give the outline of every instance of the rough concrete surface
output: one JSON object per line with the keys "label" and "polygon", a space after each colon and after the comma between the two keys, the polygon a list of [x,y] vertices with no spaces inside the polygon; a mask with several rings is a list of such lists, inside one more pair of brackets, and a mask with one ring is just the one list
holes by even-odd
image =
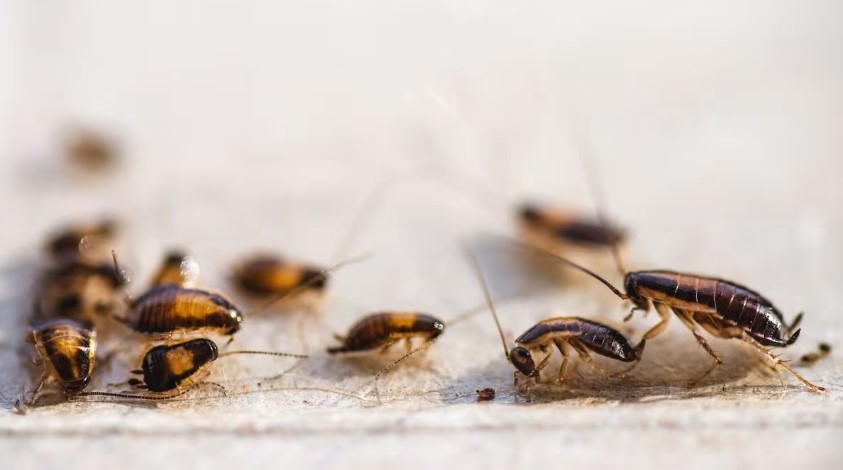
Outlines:
{"label": "rough concrete surface", "polygon": [[[843,6],[835,1],[646,2],[510,2],[480,1],[386,2],[4,2],[0,7],[0,215],[0,468],[134,468],[171,465],[205,468],[258,467],[527,467],[841,468],[843,433],[843,324],[839,299],[842,253]],[[396,355],[334,359],[320,352],[364,313],[384,309],[424,310],[447,320],[482,303],[480,288],[459,248],[459,241],[484,233],[515,235],[511,208],[523,199],[540,199],[588,212],[595,210],[581,156],[586,151],[597,159],[609,213],[632,234],[623,254],[629,269],[665,268],[716,275],[751,286],[773,300],[789,319],[805,310],[802,337],[783,356],[796,361],[823,340],[835,349],[830,358],[797,370],[829,391],[812,394],[787,374],[769,373],[752,349],[733,341],[709,340],[726,363],[700,383],[689,385],[711,362],[679,321],[649,344],[642,364],[626,377],[606,379],[582,367],[567,385],[517,393],[491,319],[486,313],[450,327],[437,343],[380,379],[380,403],[373,393],[373,376]],[[246,356],[219,361],[208,379],[225,387],[228,395],[203,385],[176,399],[158,403],[71,402],[33,408],[24,416],[13,413],[13,402],[34,374],[23,339],[43,237],[61,223],[107,214],[118,216],[125,226],[117,246],[133,277],[130,294],[137,295],[167,248],[184,246],[196,256],[204,285],[231,293],[243,305],[254,304],[232,292],[226,277],[238,256],[260,246],[325,265],[364,252],[374,257],[336,272],[324,300],[307,311],[268,311],[247,319],[231,348],[309,351],[317,356],[278,378],[293,360]],[[540,274],[504,248],[482,251],[508,341],[542,318],[574,314],[616,323],[635,340],[657,320],[652,314],[621,323],[629,308],[583,276]],[[98,127],[120,137],[122,165],[107,174],[92,175],[69,169],[60,157],[59,136],[72,122]],[[88,389],[118,391],[147,345],[117,325],[103,335],[102,350],[118,350]],[[578,258],[620,283],[609,256],[576,254]],[[496,400],[477,404],[475,389],[494,387]],[[350,243],[341,243],[363,207],[367,208]],[[384,196],[368,207],[373,191]]]}

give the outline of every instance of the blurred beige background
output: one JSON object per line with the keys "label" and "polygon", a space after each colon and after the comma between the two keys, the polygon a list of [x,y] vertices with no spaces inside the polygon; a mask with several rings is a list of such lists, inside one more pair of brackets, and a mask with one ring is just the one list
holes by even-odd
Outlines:
{"label": "blurred beige background", "polygon": [[[627,261],[631,268],[668,268],[713,274],[749,285],[772,299],[789,317],[805,309],[802,337],[786,356],[796,358],[823,340],[841,349],[840,295],[843,228],[843,159],[843,4],[836,1],[591,1],[530,1],[108,2],[7,2],[0,3],[0,298],[0,392],[0,455],[6,467],[118,465],[125,468],[180,462],[205,467],[277,465],[411,467],[442,465],[499,468],[586,464],[598,468],[652,465],[839,468],[843,417],[840,355],[801,372],[830,390],[823,396],[810,395],[782,374],[788,386],[760,371],[750,351],[725,341],[711,341],[728,361],[704,386],[686,390],[686,381],[705,368],[708,359],[678,322],[648,348],[648,357],[626,382],[579,378],[568,390],[539,394],[533,403],[512,394],[510,373],[489,318],[482,316],[453,328],[421,358],[387,376],[382,385],[390,398],[381,407],[311,391],[279,391],[148,406],[78,403],[38,409],[23,418],[10,412],[25,372],[17,359],[31,280],[43,235],[65,221],[115,213],[128,224],[120,247],[140,288],[166,248],[184,245],[194,252],[207,285],[223,287],[229,263],[252,247],[272,247],[300,259],[330,263],[352,219],[379,181],[427,171],[473,182],[471,196],[436,177],[401,183],[368,218],[348,254],[372,250],[376,258],[338,272],[318,319],[307,325],[309,347],[322,348],[366,311],[388,308],[424,309],[446,319],[480,302],[480,290],[454,243],[477,232],[512,233],[510,205],[528,196],[593,211],[576,142],[587,139],[598,157],[611,214],[632,231]],[[569,280],[568,288],[500,305],[509,339],[543,317],[571,313],[619,322],[626,310],[591,284]],[[117,171],[99,179],[67,171],[60,159],[60,136],[72,123],[93,126],[119,136],[126,159]],[[365,385],[383,361],[314,361],[277,386],[331,386],[348,390]],[[297,348],[296,318],[270,315],[248,321],[237,341],[250,347]],[[278,372],[286,363],[242,359],[225,364],[213,378],[237,391],[255,388],[253,378]],[[475,405],[473,391],[488,385],[499,390],[496,403]],[[632,321],[636,339],[654,317]]]}

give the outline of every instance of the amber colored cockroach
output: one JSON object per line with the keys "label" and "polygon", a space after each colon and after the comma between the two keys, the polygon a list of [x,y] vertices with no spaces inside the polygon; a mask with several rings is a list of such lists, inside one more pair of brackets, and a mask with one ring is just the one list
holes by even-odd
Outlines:
{"label": "amber colored cockroach", "polygon": [[198,276],[198,266],[195,262],[192,257],[181,251],[173,250],[165,255],[163,262],[150,281],[150,286],[171,285],[178,285],[184,287],[192,287],[195,283]]}
{"label": "amber colored cockroach", "polygon": [[582,215],[567,211],[558,208],[528,203],[520,206],[517,215],[518,221],[524,234],[529,238],[555,243],[570,244],[592,248],[607,247],[624,242],[625,232],[621,229],[614,226],[605,226],[597,219],[592,220]]}
{"label": "amber colored cockroach", "polygon": [[[578,317],[556,317],[543,320],[530,328],[515,340],[516,346],[508,351],[504,334],[486,281],[475,255],[470,249],[466,249],[476,275],[480,282],[488,309],[492,314],[498,329],[506,358],[517,370],[515,374],[517,384],[519,372],[525,377],[534,379],[538,384],[541,380],[541,371],[548,363],[552,355],[551,347],[555,345],[564,358],[557,377],[557,382],[562,383],[567,374],[570,350],[576,352],[581,360],[607,377],[611,375],[607,371],[593,362],[590,352],[623,362],[637,362],[641,357],[623,334],[613,328],[598,322]],[[532,354],[537,350],[545,355],[537,365]]]}
{"label": "amber colored cockroach", "polygon": [[118,272],[108,263],[94,264],[72,259],[64,259],[55,263],[44,272],[40,279],[35,307],[34,320],[39,321],[56,318],[65,318],[83,322],[95,322],[102,315],[112,314],[119,302],[118,291],[123,282]]}
{"label": "amber colored cockroach", "polygon": [[117,230],[117,225],[115,221],[107,219],[92,223],[82,223],[68,226],[62,229],[49,240],[46,245],[46,251],[55,259],[79,259],[87,256],[91,253],[101,252],[105,244],[113,238]]}
{"label": "amber colored cockroach", "polygon": [[248,257],[234,267],[232,279],[238,287],[250,294],[261,296],[286,293],[304,284],[308,284],[307,291],[320,293],[326,287],[329,277],[320,274],[324,268],[319,266],[296,263],[273,254],[263,253]]}
{"label": "amber colored cockroach", "polygon": [[117,160],[117,146],[114,140],[100,133],[91,130],[79,129],[69,135],[65,144],[65,151],[67,160],[73,165],[89,170],[101,170],[109,167],[115,164]]}
{"label": "amber colored cockroach", "polygon": [[132,371],[133,374],[142,375],[144,380],[133,378],[127,382],[136,388],[156,393],[158,395],[136,395],[124,393],[94,392],[80,393],[79,397],[100,396],[147,400],[162,400],[181,395],[209,374],[208,366],[219,358],[234,355],[263,355],[299,358],[305,358],[309,356],[282,352],[256,351],[232,351],[220,353],[217,345],[211,339],[198,338],[178,343],[155,346],[145,354],[141,369]]}
{"label": "amber colored cockroach", "polygon": [[[376,350],[383,354],[394,344],[403,340],[406,346],[407,352],[401,357],[379,371],[375,376],[375,392],[380,399],[378,383],[381,376],[413,355],[429,347],[446,330],[444,322],[428,314],[415,312],[381,312],[367,315],[352,326],[345,337],[337,336],[335,338],[343,343],[339,346],[331,347],[326,350],[330,354],[368,352]],[[411,343],[417,338],[423,339],[423,343],[414,350]]]}
{"label": "amber colored cockroach", "polygon": [[30,399],[25,402],[27,406],[36,403],[41,394],[42,388],[48,380],[54,381],[59,392],[68,397],[78,394],[88,385],[94,369],[96,346],[96,333],[93,327],[68,319],[55,319],[34,325],[32,331],[27,340],[34,345],[38,357],[36,364],[44,366],[45,370],[38,381]]}
{"label": "amber colored cockroach", "polygon": [[[116,319],[139,333],[171,335],[179,332],[202,333],[212,333],[224,335],[232,335],[240,329],[244,314],[234,303],[221,294],[202,289],[185,287],[177,284],[162,284],[154,286],[145,293],[131,302],[127,313]],[[247,313],[253,314],[305,289],[313,282],[320,280],[318,276],[292,290],[278,295]],[[320,272],[324,276],[346,265],[362,259],[356,258],[335,265]],[[122,273],[114,255],[115,270]]]}
{"label": "amber colored cockroach", "polygon": [[783,361],[772,354],[768,347],[786,347],[792,345],[797,339],[801,330],[796,329],[802,318],[801,312],[788,326],[784,321],[783,315],[771,302],[755,291],[733,282],[717,278],[662,270],[627,272],[624,277],[624,293],[618,289],[601,276],[568,259],[531,245],[519,244],[525,247],[557,260],[594,278],[610,289],[620,299],[630,301],[636,306],[627,318],[636,310],[649,310],[651,304],[660,316],[660,321],[645,333],[636,350],[641,354],[647,341],[665,331],[672,311],[692,333],[697,341],[715,361],[714,367],[721,365],[722,361],[699,333],[698,326],[718,338],[741,340],[753,346],[777,366],[781,367],[801,381],[813,392],[826,390],[810,382],[792,369]]}
{"label": "amber colored cockroach", "polygon": [[438,319],[427,314],[414,312],[380,312],[367,315],[352,326],[345,337],[336,337],[342,344],[338,346],[328,348],[327,352],[331,354],[369,351],[377,349],[384,352],[397,342],[404,340],[410,350],[413,338],[421,338],[427,341],[434,340],[445,331],[445,323]]}

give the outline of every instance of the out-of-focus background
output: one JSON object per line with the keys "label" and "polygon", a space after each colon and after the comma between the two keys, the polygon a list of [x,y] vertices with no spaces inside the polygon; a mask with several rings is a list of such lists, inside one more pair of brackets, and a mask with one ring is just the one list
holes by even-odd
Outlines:
{"label": "out-of-focus background", "polygon": [[[580,464],[605,467],[675,464],[698,468],[722,465],[838,468],[843,461],[834,446],[843,436],[840,353],[801,372],[830,390],[826,395],[809,394],[790,378],[766,375],[747,347],[712,339],[727,364],[700,387],[684,386],[709,360],[678,322],[650,345],[644,362],[627,381],[580,377],[568,389],[533,398],[516,395],[490,319],[484,315],[453,327],[421,358],[385,377],[386,402],[380,406],[312,391],[277,391],[149,406],[75,403],[37,409],[22,417],[11,413],[14,400],[28,377],[21,353],[31,285],[44,236],[62,223],[113,214],[125,223],[120,249],[136,280],[130,290],[137,293],[168,247],[187,247],[201,265],[203,282],[227,291],[226,275],[237,256],[256,247],[277,249],[299,259],[325,263],[370,250],[375,258],[337,272],[319,315],[306,324],[307,348],[322,348],[366,311],[395,308],[431,311],[445,320],[481,302],[479,288],[456,244],[478,232],[513,234],[512,207],[530,198],[594,212],[581,154],[597,159],[609,213],[632,234],[625,254],[630,268],[667,268],[718,275],[753,287],[771,298],[789,317],[805,310],[802,337],[785,355],[795,360],[822,340],[843,349],[838,285],[842,285],[843,193],[843,4],[837,1],[502,1],[34,2],[8,0],[0,4],[0,343],[0,436],[0,455],[9,468],[52,465],[133,467],[185,461],[188,465],[428,466],[441,464],[501,468]],[[565,313],[619,322],[626,309],[593,285],[571,279],[559,290],[499,305],[509,340],[540,319]],[[70,168],[62,155],[65,136],[81,127],[114,137],[121,154],[116,168],[93,175]],[[365,385],[383,361],[316,361],[298,371],[297,385],[351,389]],[[268,315],[246,322],[239,344],[286,350],[301,347],[296,318]],[[237,380],[277,372],[287,364],[242,358],[213,377],[233,389],[253,390]],[[388,181],[393,182],[346,247],[341,242],[367,200]],[[499,392],[495,403],[476,404],[473,390],[491,385]],[[625,325],[636,339],[654,320],[652,315]],[[595,259],[602,272],[614,274],[609,259]],[[508,277],[507,267],[496,266],[492,277]]]}

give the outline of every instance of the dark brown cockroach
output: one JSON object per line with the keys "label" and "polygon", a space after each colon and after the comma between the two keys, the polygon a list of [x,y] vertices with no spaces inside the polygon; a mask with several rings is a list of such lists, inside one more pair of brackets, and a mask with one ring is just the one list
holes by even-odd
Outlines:
{"label": "dark brown cockroach", "polygon": [[94,323],[104,315],[108,315],[114,312],[120,301],[119,290],[122,280],[118,272],[108,263],[93,264],[74,259],[65,259],[56,262],[45,271],[40,278],[33,320],[37,322],[55,318],[65,318],[87,323]]}
{"label": "dark brown cockroach", "polygon": [[645,333],[636,348],[640,355],[646,343],[666,329],[672,311],[692,333],[698,342],[714,360],[714,366],[722,365],[722,361],[699,333],[698,326],[714,336],[726,339],[739,339],[753,346],[777,366],[781,367],[801,381],[813,392],[826,390],[810,382],[792,369],[783,361],[772,354],[768,347],[786,347],[792,345],[797,339],[801,330],[796,329],[803,316],[801,312],[788,326],[784,321],[783,315],[771,302],[755,291],[733,282],[717,278],[662,270],[627,272],[624,277],[624,293],[600,276],[573,261],[534,246],[522,244],[520,245],[557,260],[590,276],[602,283],[621,299],[631,301],[635,306],[627,319],[637,310],[649,311],[651,304],[660,316],[660,321]]}
{"label": "dark brown cockroach", "polygon": [[[235,304],[221,294],[202,289],[186,287],[176,284],[162,284],[154,286],[138,298],[130,301],[128,312],[115,318],[138,333],[171,336],[178,333],[207,333],[225,335],[232,335],[240,329],[244,314]],[[309,287],[310,283],[316,282],[321,278],[317,276],[293,290],[278,295],[245,314],[250,315],[270,307],[274,304]],[[348,264],[359,261],[363,257],[359,257],[335,265],[320,272],[324,276]],[[114,264],[116,271],[121,272],[115,254]]]}
{"label": "dark brown cockroach", "polygon": [[802,356],[800,360],[803,365],[808,365],[813,364],[828,356],[831,352],[832,348],[830,344],[824,343],[819,343],[818,347],[816,352],[808,353]]}
{"label": "dark brown cockroach", "polygon": [[109,218],[96,222],[81,223],[64,227],[47,242],[45,249],[55,260],[63,260],[70,259],[77,260],[93,258],[98,261],[108,255],[104,249],[105,245],[115,236],[117,229],[117,223]]}
{"label": "dark brown cockroach", "polygon": [[292,290],[303,284],[308,283],[307,292],[322,293],[328,282],[328,277],[320,274],[325,267],[303,264],[291,261],[277,255],[266,253],[251,255],[234,267],[232,278],[235,284],[244,291],[252,295],[262,296],[283,294]]}
{"label": "dark brown cockroach", "polygon": [[[569,362],[569,355],[572,350],[578,354],[580,360],[606,376],[610,377],[610,373],[592,361],[590,352],[623,362],[637,362],[641,357],[623,334],[613,328],[598,322],[578,317],[556,317],[543,320],[530,328],[515,340],[516,346],[508,351],[504,334],[486,281],[475,255],[470,249],[466,249],[473,268],[482,288],[487,307],[492,314],[499,332],[505,357],[516,368],[515,377],[516,385],[520,374],[527,378],[534,379],[538,384],[541,380],[541,371],[548,363],[552,355],[551,347],[555,346],[564,358],[557,377],[557,383],[562,383],[566,376]],[[533,354],[537,350],[544,354],[543,359],[536,365]]]}
{"label": "dark brown cockroach", "polygon": [[125,393],[93,392],[79,393],[79,397],[99,396],[146,400],[163,400],[181,395],[208,375],[210,364],[222,357],[234,355],[262,355],[301,358],[305,358],[309,356],[282,352],[258,351],[232,351],[220,353],[217,345],[211,339],[198,338],[187,341],[156,346],[152,348],[145,354],[141,368],[131,373],[143,376],[142,380],[134,378],[127,382],[136,388],[156,393],[152,395],[137,395]]}
{"label": "dark brown cockroach", "polygon": [[192,257],[181,251],[173,250],[166,254],[164,259],[158,270],[153,276],[150,282],[150,286],[171,285],[178,285],[184,287],[192,287],[196,282],[198,275],[198,266],[195,262]]}
{"label": "dark brown cockroach", "polygon": [[[25,406],[33,405],[39,400],[43,386],[49,381],[53,381],[58,391],[68,397],[78,394],[88,385],[94,369],[96,346],[96,333],[93,327],[68,319],[55,319],[34,325],[27,340],[34,345],[37,356],[36,364],[44,366],[45,370],[39,379],[30,399],[25,401]],[[23,409],[19,401],[17,405],[19,409]]]}
{"label": "dark brown cockroach", "polygon": [[552,245],[558,244],[573,245],[591,248],[609,247],[623,242],[625,238],[625,232],[620,228],[613,226],[606,226],[596,219],[591,219],[579,214],[557,208],[530,203],[519,206],[517,217],[520,226],[525,238],[548,243]]}

